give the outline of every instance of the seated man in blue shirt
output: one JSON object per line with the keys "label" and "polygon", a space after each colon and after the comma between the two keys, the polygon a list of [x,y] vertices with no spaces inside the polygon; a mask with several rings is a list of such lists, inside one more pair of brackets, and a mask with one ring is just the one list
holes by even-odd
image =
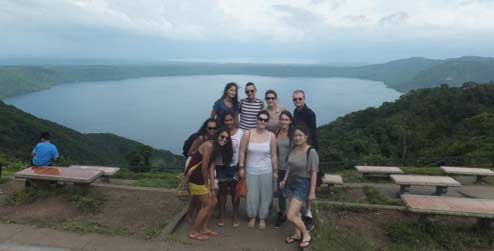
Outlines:
{"label": "seated man in blue shirt", "polygon": [[51,143],[50,142],[50,133],[44,131],[41,135],[40,140],[41,142],[37,144],[33,150],[32,155],[33,156],[32,163],[33,166],[51,166],[51,161],[54,160],[56,161],[59,157],[59,154],[56,146]]}

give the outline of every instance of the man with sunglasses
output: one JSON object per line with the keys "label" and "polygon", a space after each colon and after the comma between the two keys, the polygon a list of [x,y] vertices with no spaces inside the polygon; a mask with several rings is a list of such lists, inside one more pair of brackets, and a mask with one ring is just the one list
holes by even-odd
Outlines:
{"label": "man with sunglasses", "polygon": [[255,84],[251,82],[248,82],[245,87],[245,92],[248,97],[241,99],[239,107],[239,113],[238,111],[239,117],[239,127],[244,130],[248,130],[257,127],[257,115],[264,107],[264,102],[256,97],[257,90]]}
{"label": "man with sunglasses", "polygon": [[[293,124],[296,125],[302,125],[306,126],[309,130],[310,134],[310,145],[318,151],[319,147],[317,133],[316,116],[312,109],[307,106],[305,102],[305,94],[303,90],[295,90],[292,97],[295,107],[294,111]],[[311,201],[307,200],[306,204],[306,208],[302,207],[301,212],[303,216],[302,218],[306,227],[307,231],[313,231],[314,227],[311,210]]]}

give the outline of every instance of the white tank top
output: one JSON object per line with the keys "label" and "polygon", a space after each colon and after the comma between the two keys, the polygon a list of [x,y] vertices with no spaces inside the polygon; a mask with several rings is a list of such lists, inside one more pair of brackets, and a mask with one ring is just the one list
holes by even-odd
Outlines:
{"label": "white tank top", "polygon": [[254,143],[250,142],[250,137],[247,149],[247,153],[246,164],[245,163],[247,173],[252,175],[256,175],[267,174],[272,172],[271,149],[270,150],[271,140],[271,133],[269,133],[269,137],[267,142],[259,143]]}
{"label": "white tank top", "polygon": [[239,157],[239,152],[240,142],[244,132],[242,129],[238,128],[236,133],[233,135],[231,135],[231,139],[233,148],[233,156],[231,166],[236,166],[238,165]]}

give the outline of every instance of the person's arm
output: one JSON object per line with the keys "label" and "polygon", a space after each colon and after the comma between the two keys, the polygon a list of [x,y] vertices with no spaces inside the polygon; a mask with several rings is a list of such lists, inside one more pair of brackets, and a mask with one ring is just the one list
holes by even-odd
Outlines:
{"label": "person's arm", "polygon": [[276,137],[272,132],[268,132],[270,133],[270,152],[272,165],[273,171],[273,178],[275,182],[277,182],[278,176],[278,168],[277,149]]}
{"label": "person's arm", "polygon": [[308,164],[310,168],[310,173],[311,179],[309,196],[308,198],[309,200],[313,200],[316,198],[315,193],[317,182],[317,173],[319,170],[319,158],[317,153],[315,149],[309,153],[309,157]]}
{"label": "person's arm", "polygon": [[59,153],[57,148],[55,147],[57,146],[54,146],[52,154],[52,159],[55,161],[57,161],[59,157]]}
{"label": "person's arm", "polygon": [[[286,168],[285,175],[283,179],[280,183],[280,187],[282,190],[285,186],[287,182],[289,175],[290,169],[290,165],[288,165],[288,161],[284,164],[286,164]],[[290,151],[289,156],[291,153]]]}
{"label": "person's arm", "polygon": [[187,156],[190,156],[196,152],[200,146],[204,141],[204,137],[201,135],[194,140],[187,154]]}
{"label": "person's arm", "polygon": [[210,118],[213,119],[215,118],[216,114],[216,110],[214,109],[212,109],[210,114]]}
{"label": "person's arm", "polygon": [[245,177],[245,162],[247,146],[250,136],[250,130],[245,130],[245,131],[242,137],[239,150],[239,174],[242,179],[246,178]]}
{"label": "person's arm", "polygon": [[309,125],[312,140],[311,145],[317,150],[319,150],[319,144],[318,140],[317,129],[316,116],[314,112],[311,112],[309,118]]}
{"label": "person's arm", "polygon": [[[209,179],[208,180],[209,177],[208,168],[210,164],[210,160],[212,152],[212,144],[209,142],[207,142],[202,145],[201,144],[202,150],[202,157],[203,155],[201,168],[203,179],[203,181],[206,183]],[[214,184],[213,184],[210,183],[208,186],[210,193]]]}
{"label": "person's arm", "polygon": [[214,191],[215,179],[216,178],[215,175],[216,174],[215,169],[216,165],[215,161],[212,161],[209,168],[209,184],[210,194],[214,196],[215,195]]}

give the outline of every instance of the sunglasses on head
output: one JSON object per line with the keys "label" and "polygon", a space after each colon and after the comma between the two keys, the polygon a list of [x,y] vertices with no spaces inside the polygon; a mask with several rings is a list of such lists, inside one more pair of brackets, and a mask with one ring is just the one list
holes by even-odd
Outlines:
{"label": "sunglasses on head", "polygon": [[293,98],[293,101],[298,101],[296,100],[301,101],[304,99],[302,98],[298,97],[300,98]]}
{"label": "sunglasses on head", "polygon": [[256,92],[254,91],[256,90],[245,90],[246,95],[247,94]]}
{"label": "sunglasses on head", "polygon": [[259,117],[258,120],[262,122],[267,122],[270,120],[267,118]]}
{"label": "sunglasses on head", "polygon": [[266,100],[274,100],[277,98],[273,97],[265,97]]}

